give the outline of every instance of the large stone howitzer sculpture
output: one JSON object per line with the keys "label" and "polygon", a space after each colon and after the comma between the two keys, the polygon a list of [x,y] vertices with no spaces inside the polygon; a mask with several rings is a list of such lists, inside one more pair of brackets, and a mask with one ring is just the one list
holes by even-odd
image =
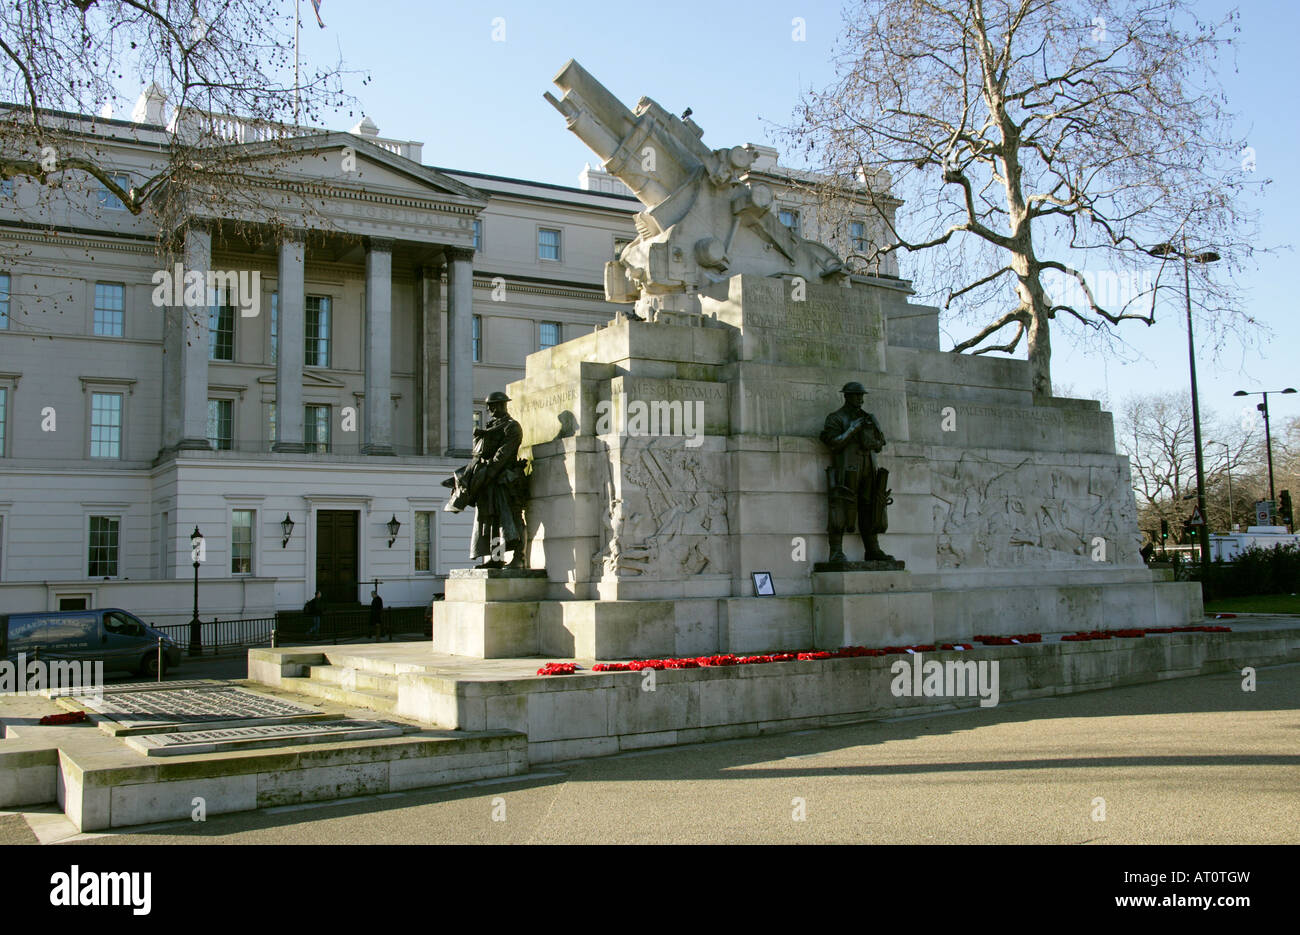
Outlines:
{"label": "large stone howitzer sculpture", "polygon": [[835,253],[821,244],[801,238],[777,218],[771,186],[747,176],[755,154],[743,146],[711,150],[701,142],[702,129],[688,118],[676,118],[651,99],[642,97],[633,113],[573,59],[552,80],[565,93],[558,101],[549,91],[543,96],[566,117],[569,128],[601,158],[604,170],[623,181],[647,208],[636,216],[637,238],[623,249],[618,259],[606,264],[604,288],[608,302],[635,304],[638,315],[657,318],[664,312],[698,313],[697,292],[734,275],[799,276],[813,283],[845,275],[843,263]]}

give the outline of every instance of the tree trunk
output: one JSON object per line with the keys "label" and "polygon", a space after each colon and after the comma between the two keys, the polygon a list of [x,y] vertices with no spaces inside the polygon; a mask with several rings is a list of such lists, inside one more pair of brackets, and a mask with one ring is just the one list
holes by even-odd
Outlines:
{"label": "tree trunk", "polygon": [[1051,355],[1050,326],[1048,312],[1050,305],[1039,278],[1040,272],[1032,256],[1032,248],[1026,246],[1024,252],[1014,252],[1011,265],[1017,276],[1016,290],[1021,309],[1029,316],[1026,325],[1026,336],[1032,391],[1035,396],[1051,396],[1052,392],[1050,369]]}
{"label": "tree trunk", "polygon": [[1052,387],[1050,370],[1051,350],[1049,324],[1044,307],[1034,308],[1027,333],[1028,361],[1030,367],[1033,395],[1038,396],[1052,396]]}

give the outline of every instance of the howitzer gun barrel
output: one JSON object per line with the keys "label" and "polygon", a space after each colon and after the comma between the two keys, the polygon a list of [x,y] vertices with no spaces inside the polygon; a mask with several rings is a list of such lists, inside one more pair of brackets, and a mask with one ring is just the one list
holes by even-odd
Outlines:
{"label": "howitzer gun barrel", "polygon": [[564,97],[557,101],[548,91],[543,96],[567,118],[569,128],[604,160],[613,155],[619,144],[635,127],[635,117],[620,101],[572,58],[553,79],[553,83],[564,92]]}

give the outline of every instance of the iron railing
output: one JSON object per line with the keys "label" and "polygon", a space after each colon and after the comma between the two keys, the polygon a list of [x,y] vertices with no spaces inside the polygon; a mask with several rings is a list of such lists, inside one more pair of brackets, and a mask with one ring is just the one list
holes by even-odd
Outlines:
{"label": "iron railing", "polygon": [[[321,615],[319,628],[313,631],[314,620],[310,615],[295,611],[280,613],[274,617],[203,621],[200,626],[201,650],[208,655],[262,645],[274,645],[333,643],[348,640],[375,638],[391,640],[395,634],[422,634],[428,631],[427,608],[423,606],[384,608],[379,634],[375,634],[370,622],[369,608],[327,612]],[[185,650],[190,644],[190,623],[155,626]]]}

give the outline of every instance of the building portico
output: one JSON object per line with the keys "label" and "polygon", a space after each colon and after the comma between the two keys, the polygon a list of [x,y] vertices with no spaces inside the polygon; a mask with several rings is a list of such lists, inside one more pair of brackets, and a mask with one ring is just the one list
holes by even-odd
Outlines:
{"label": "building portico", "polygon": [[[249,198],[233,218],[199,207],[185,218],[174,235],[185,270],[206,275],[209,270],[275,257],[275,451],[293,454],[309,450],[304,431],[303,388],[307,362],[306,270],[309,263],[362,265],[361,335],[360,454],[394,456],[393,342],[415,349],[418,358],[442,349],[429,335],[440,329],[442,278],[446,278],[447,350],[447,418],[442,417],[440,360],[416,360],[418,398],[411,412],[414,454],[460,454],[470,449],[473,397],[471,330],[475,222],[489,199],[474,188],[350,134],[330,133],[253,146],[248,164]],[[162,458],[176,452],[208,448],[209,310],[181,305],[169,308]],[[393,333],[394,269],[414,286],[414,314],[408,334]],[[213,233],[229,229],[232,234],[224,239]],[[275,206],[260,211],[256,203]]]}

